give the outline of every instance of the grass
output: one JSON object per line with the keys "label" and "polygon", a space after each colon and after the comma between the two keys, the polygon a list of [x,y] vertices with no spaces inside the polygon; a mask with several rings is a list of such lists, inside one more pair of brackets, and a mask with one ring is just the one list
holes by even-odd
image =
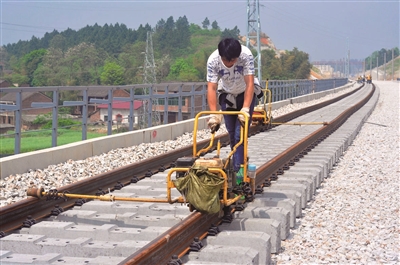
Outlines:
{"label": "grass", "polygon": [[[47,131],[26,132],[22,133],[21,142],[21,148],[20,153],[22,153],[40,150],[52,147],[52,137],[51,130]],[[82,134],[81,130],[65,129],[59,129],[58,132],[57,142],[57,146],[65,145],[70,143],[82,141]],[[0,138],[0,153],[2,156],[14,154],[14,137],[8,136],[4,136]],[[91,132],[87,131],[87,139],[90,139],[104,136],[108,133]]]}

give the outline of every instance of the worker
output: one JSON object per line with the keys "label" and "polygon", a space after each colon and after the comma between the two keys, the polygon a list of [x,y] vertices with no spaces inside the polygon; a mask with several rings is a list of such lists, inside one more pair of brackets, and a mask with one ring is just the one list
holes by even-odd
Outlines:
{"label": "worker", "polygon": [[[209,57],[207,63],[207,102],[211,111],[218,111],[217,102],[221,111],[240,111],[244,113],[243,115],[224,115],[225,125],[229,134],[231,150],[239,141],[240,137],[241,126],[244,126],[245,119],[244,114],[248,117],[250,123],[256,100],[254,86],[254,76],[255,72],[254,65],[254,58],[250,50],[245,46],[241,45],[239,41],[233,38],[225,38],[219,42],[218,47]],[[233,156],[233,166],[236,173],[240,170],[240,166],[244,164],[244,147],[242,143],[236,150]],[[209,120],[208,125],[212,133],[218,130],[222,121],[222,115],[211,115]]]}
{"label": "worker", "polygon": [[367,77],[367,83],[370,84],[372,83],[372,76],[369,74]]}

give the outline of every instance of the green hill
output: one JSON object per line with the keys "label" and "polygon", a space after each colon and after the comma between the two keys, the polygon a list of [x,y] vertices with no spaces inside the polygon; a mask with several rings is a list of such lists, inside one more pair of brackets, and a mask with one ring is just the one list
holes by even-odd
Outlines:
{"label": "green hill", "polygon": [[[6,80],[12,84],[28,84],[32,86],[74,86],[97,85],[122,85],[143,83],[145,74],[148,74],[149,67],[148,62],[154,61],[155,82],[177,81],[183,82],[206,81],[206,63],[209,56],[216,48],[218,43],[222,38],[231,37],[239,39],[240,33],[237,27],[221,30],[217,22],[213,22],[211,26],[200,26],[189,22],[184,15],[175,20],[172,16],[165,20],[161,19],[154,28],[147,25],[141,25],[136,29],[129,29],[124,24],[87,26],[77,31],[70,29],[61,32],[55,31],[45,34],[43,38],[33,38],[29,41],[21,41],[1,47],[1,66],[0,78]],[[273,50],[262,50],[261,62],[262,75],[264,79],[304,79],[309,77],[311,65],[307,54],[295,48],[291,51],[287,51],[278,58]],[[255,49],[252,54],[257,55]]]}

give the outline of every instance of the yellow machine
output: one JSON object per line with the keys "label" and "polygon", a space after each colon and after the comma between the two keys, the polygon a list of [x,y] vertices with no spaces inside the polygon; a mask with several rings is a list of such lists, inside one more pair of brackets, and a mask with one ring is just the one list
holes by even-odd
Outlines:
{"label": "yellow machine", "polygon": [[[252,184],[255,180],[248,177],[247,171],[248,163],[246,158],[243,165],[243,180],[241,183],[237,183],[236,174],[232,166],[231,160],[238,147],[243,143],[244,147],[244,157],[247,157],[247,140],[249,119],[246,116],[245,126],[241,128],[241,135],[240,140],[233,148],[226,158],[220,158],[220,142],[217,143],[217,155],[212,158],[199,157],[215,146],[214,139],[216,134],[212,134],[209,145],[205,148],[198,150],[196,146],[199,117],[203,115],[215,114],[232,115],[245,114],[238,111],[204,111],[197,114],[194,121],[193,140],[193,155],[190,157],[183,157],[177,160],[177,167],[170,170],[167,177],[167,198],[169,202],[172,202],[171,191],[175,186],[173,178],[173,174],[176,173],[177,178],[183,177],[193,168],[205,168],[209,172],[218,176],[223,179],[221,190],[219,194],[221,204],[224,206],[229,206],[240,200],[251,200],[255,192]],[[178,199],[179,203],[187,199],[182,197]],[[193,202],[186,201],[190,204]],[[192,209],[197,207],[191,207]]]}
{"label": "yellow machine", "polygon": [[[236,177],[236,173],[233,169],[231,159],[236,151],[238,146],[243,143],[244,147],[244,157],[248,157],[247,152],[247,140],[249,120],[245,113],[238,111],[204,111],[197,114],[194,121],[193,140],[193,155],[190,157],[185,157],[178,159],[177,166],[169,171],[167,177],[167,198],[145,198],[119,197],[110,193],[103,195],[88,195],[64,193],[59,193],[56,191],[45,192],[43,188],[32,188],[27,191],[27,196],[34,196],[40,198],[51,195],[53,197],[74,198],[95,199],[103,201],[126,201],[145,202],[168,203],[188,203],[191,210],[198,209],[188,198],[187,194],[173,198],[170,191],[175,188],[175,184],[177,179],[186,177],[193,168],[199,168],[211,175],[217,177],[220,181],[220,185],[215,195],[217,202],[217,207],[213,207],[214,211],[203,210],[203,212],[216,213],[214,212],[219,211],[224,207],[229,206],[239,201],[252,200],[255,192],[254,188],[254,178],[249,178],[247,173],[248,163],[246,158],[243,165],[243,179],[241,183],[237,183]],[[220,143],[214,143],[215,133],[212,134],[209,145],[205,149],[197,150],[197,134],[199,119],[201,115],[217,114],[236,115],[242,114],[245,118],[245,126],[241,128],[241,133],[240,140],[226,158],[220,158]],[[217,150],[218,154],[212,158],[205,158],[200,156],[216,146],[217,144]],[[201,200],[211,194],[199,194]],[[187,191],[200,193],[197,190],[193,189]]]}
{"label": "yellow machine", "polygon": [[372,83],[372,77],[370,73],[368,76],[367,74],[367,83],[370,84]]}
{"label": "yellow machine", "polygon": [[272,94],[270,90],[268,88],[268,79],[266,82],[266,88],[262,89],[263,95],[262,99],[264,100],[259,102],[258,101],[258,105],[254,107],[254,111],[252,117],[252,124],[262,125],[266,126],[270,126],[272,122],[272,107],[271,103],[272,99]]}

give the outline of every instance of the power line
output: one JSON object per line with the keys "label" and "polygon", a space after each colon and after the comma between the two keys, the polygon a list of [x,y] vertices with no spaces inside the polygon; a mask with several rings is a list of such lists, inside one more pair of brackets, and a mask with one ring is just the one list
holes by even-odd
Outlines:
{"label": "power line", "polygon": [[25,25],[19,24],[10,23],[4,22],[0,22],[0,24],[5,25],[13,26],[24,27],[28,28],[41,29],[46,29],[46,30],[50,29],[54,29],[54,27],[40,26]]}

